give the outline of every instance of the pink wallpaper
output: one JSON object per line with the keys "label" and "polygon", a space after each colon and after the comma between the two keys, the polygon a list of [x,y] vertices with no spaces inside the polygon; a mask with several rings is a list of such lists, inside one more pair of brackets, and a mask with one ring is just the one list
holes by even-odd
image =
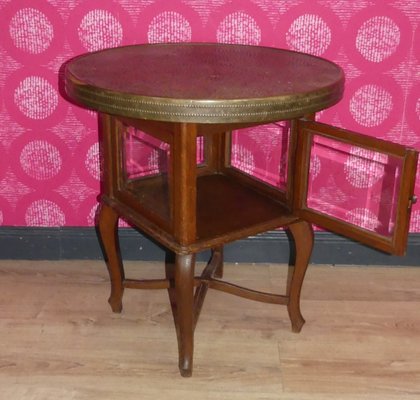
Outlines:
{"label": "pink wallpaper", "polygon": [[[346,97],[339,105],[318,115],[321,121],[389,140],[420,148],[420,26],[420,2],[416,0],[317,0],[110,0],[0,0],[0,174],[0,225],[29,226],[91,226],[93,222],[99,185],[99,163],[95,114],[70,105],[60,95],[57,76],[63,62],[77,54],[113,46],[136,43],[178,41],[212,41],[273,46],[307,52],[333,60],[343,67],[347,75]],[[273,175],[273,147],[281,145],[281,126],[271,125],[247,131],[233,150],[246,169],[257,174],[267,169],[271,180],[280,182],[284,177]],[[319,196],[331,196],[335,183],[325,167]],[[420,203],[413,208],[411,231],[420,233]],[[362,216],[370,212],[369,205],[359,206]],[[420,177],[417,177],[416,193],[420,195]],[[342,198],[343,207],[351,209],[352,205]],[[277,160],[274,164],[281,165],[283,160]],[[321,161],[315,168],[322,170]],[[263,133],[269,132],[272,141]]]}

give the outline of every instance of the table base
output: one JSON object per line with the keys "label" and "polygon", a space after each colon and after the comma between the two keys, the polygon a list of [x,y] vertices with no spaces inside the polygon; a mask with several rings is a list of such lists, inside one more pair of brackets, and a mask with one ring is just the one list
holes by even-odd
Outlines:
{"label": "table base", "polygon": [[284,227],[290,235],[294,246],[294,259],[292,272],[288,280],[286,294],[281,295],[256,291],[227,282],[222,280],[223,276],[223,246],[219,245],[212,248],[212,257],[200,276],[194,276],[195,258],[195,253],[182,254],[171,252],[174,256],[173,260],[167,260],[165,279],[142,280],[126,279],[119,246],[118,233],[118,221],[121,215],[109,204],[103,203],[100,210],[98,222],[99,231],[107,263],[111,284],[111,292],[109,302],[113,312],[120,313],[123,307],[122,303],[123,293],[125,288],[144,289],[168,289],[177,334],[179,349],[179,369],[182,376],[187,377],[192,375],[193,361],[194,332],[208,289],[215,289],[251,300],[287,306],[293,332],[300,332],[305,321],[300,310],[300,295],[305,273],[307,269],[313,245],[313,230],[310,224],[302,220],[298,220]]}

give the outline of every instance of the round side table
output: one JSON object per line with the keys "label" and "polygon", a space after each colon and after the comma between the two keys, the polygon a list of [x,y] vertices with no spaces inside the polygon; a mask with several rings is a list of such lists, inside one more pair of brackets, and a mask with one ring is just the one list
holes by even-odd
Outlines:
{"label": "round side table", "polygon": [[[337,103],[342,97],[344,85],[343,71],[334,63],[309,55],[279,49],[251,46],[216,44],[146,44],[109,49],[80,56],[68,62],[65,69],[65,87],[67,95],[76,103],[99,112],[100,147],[102,152],[102,192],[98,224],[111,280],[111,293],[109,301],[114,312],[122,311],[122,296],[125,288],[168,289],[172,300],[179,345],[179,366],[182,376],[190,376],[192,372],[194,330],[207,290],[212,288],[254,300],[286,305],[294,331],[299,332],[304,322],[299,305],[301,288],[313,246],[312,225],[296,211],[299,197],[295,190],[302,169],[308,169],[309,161],[298,154],[295,149],[306,145],[297,141],[297,127],[316,113]],[[280,227],[290,231],[295,247],[295,264],[286,295],[258,292],[223,281],[223,244]],[[281,120],[290,120],[288,190],[280,190],[235,168],[231,162],[231,131]],[[156,280],[134,280],[125,278],[118,242],[118,221],[121,216],[176,255],[173,268],[167,268],[167,277]],[[147,173],[129,171],[126,138],[129,132],[137,132],[141,149],[146,134],[159,159],[160,170]],[[194,277],[195,254],[206,249],[212,249],[212,257],[201,276]],[[202,145],[202,154],[197,147],[198,139]]]}

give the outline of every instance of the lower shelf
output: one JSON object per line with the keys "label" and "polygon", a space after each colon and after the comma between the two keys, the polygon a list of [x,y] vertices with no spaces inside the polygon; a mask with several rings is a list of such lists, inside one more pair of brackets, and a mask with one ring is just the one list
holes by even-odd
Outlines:
{"label": "lower shelf", "polygon": [[[196,242],[188,247],[200,250],[229,242],[287,225],[297,220],[296,216],[292,215],[282,203],[258,192],[250,186],[239,183],[234,178],[219,174],[203,175],[197,178],[197,211]],[[118,202],[117,207],[120,213],[130,219],[136,226],[167,246],[169,240],[173,248],[175,240],[172,236],[170,217],[170,199],[167,181],[159,176],[154,178],[148,178],[144,183],[140,180],[132,181],[128,189],[122,192],[116,203],[112,202],[114,207]],[[163,233],[164,239],[159,238]]]}
{"label": "lower shelf", "polygon": [[221,236],[225,236],[240,231],[249,231],[248,236],[288,224],[297,218],[292,215],[283,204],[257,192],[250,187],[240,184],[232,178],[222,175],[208,175],[197,178],[197,240],[206,240]]}

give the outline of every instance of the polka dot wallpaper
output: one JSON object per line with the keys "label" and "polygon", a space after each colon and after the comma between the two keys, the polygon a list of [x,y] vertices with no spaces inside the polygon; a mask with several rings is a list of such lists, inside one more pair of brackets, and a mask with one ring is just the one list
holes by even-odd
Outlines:
{"label": "polka dot wallpaper", "polygon": [[[100,164],[95,114],[70,104],[61,96],[58,76],[64,61],[79,54],[108,47],[138,43],[207,41],[272,46],[306,52],[333,60],[344,68],[347,79],[345,96],[340,104],[319,114],[317,118],[321,121],[377,137],[412,146],[420,150],[420,1],[413,0],[169,0],[0,0],[0,185],[0,226],[89,226],[93,224],[99,189]],[[245,171],[279,184],[284,183],[284,151],[272,151],[282,145],[283,125],[272,125],[247,130],[233,148],[233,156]],[[331,191],[331,177],[323,170],[323,159],[313,159],[311,170],[314,176],[322,176],[325,182],[318,196],[337,198],[352,218],[374,219],[368,205],[354,207],[344,193]],[[356,190],[374,185],[378,170],[365,180],[348,169],[353,153],[344,164],[343,179]],[[411,232],[420,232],[420,204],[413,208]],[[417,176],[416,192],[420,194],[420,176]],[[152,153],[149,160],[152,170],[154,161]]]}

